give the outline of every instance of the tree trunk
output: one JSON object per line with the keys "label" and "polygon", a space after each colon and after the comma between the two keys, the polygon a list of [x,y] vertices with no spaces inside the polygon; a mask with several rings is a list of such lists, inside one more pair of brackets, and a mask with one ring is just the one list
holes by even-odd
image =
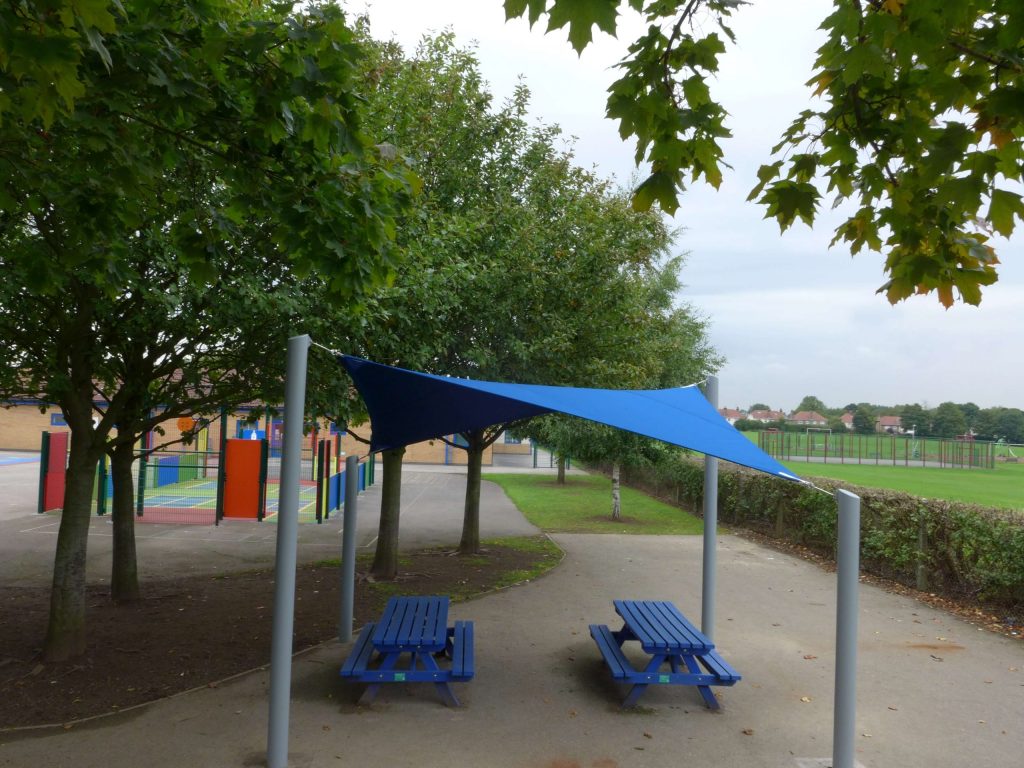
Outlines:
{"label": "tree trunk", "polygon": [[132,469],[134,458],[134,446],[129,442],[117,444],[111,456],[111,473],[113,485],[112,513],[113,535],[111,586],[111,597],[116,604],[136,603],[141,597],[139,585],[134,523],[135,499]]}
{"label": "tree trunk", "polygon": [[101,452],[93,447],[91,430],[72,432],[64,499],[55,555],[49,618],[43,653],[45,661],[63,661],[84,653],[86,646],[85,620],[86,604],[85,594],[87,549],[93,485]]}
{"label": "tree trunk", "polygon": [[462,534],[458,550],[459,554],[465,555],[478,553],[480,546],[480,529],[479,520],[482,455],[485,447],[482,430],[466,434],[468,445],[467,454],[468,468],[464,512],[464,518]]}
{"label": "tree trunk", "polygon": [[620,466],[617,461],[612,464],[611,482],[612,494],[612,519],[617,521],[621,519],[620,486]]}
{"label": "tree trunk", "polygon": [[393,580],[398,574],[398,547],[402,464],[405,447],[383,452],[383,471],[379,528],[375,555],[371,570],[372,576],[378,580]]}
{"label": "tree trunk", "polygon": [[557,484],[564,485],[566,481],[566,459],[564,455],[558,455],[557,472]]}

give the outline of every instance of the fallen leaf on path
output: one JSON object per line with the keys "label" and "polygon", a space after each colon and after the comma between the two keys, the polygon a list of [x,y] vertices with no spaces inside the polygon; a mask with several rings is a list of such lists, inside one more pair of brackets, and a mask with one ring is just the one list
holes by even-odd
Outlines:
{"label": "fallen leaf on path", "polygon": [[754,734],[754,729],[750,728],[746,728],[741,731],[744,735],[748,735],[749,736]]}
{"label": "fallen leaf on path", "polygon": [[808,696],[802,696],[800,700],[805,703],[808,703],[812,701],[812,698]]}

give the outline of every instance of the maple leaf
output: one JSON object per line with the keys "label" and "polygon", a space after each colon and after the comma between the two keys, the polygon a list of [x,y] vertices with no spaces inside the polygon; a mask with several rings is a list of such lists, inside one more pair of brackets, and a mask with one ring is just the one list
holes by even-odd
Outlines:
{"label": "maple leaf", "polygon": [[559,29],[569,24],[568,38],[575,51],[579,54],[593,41],[592,27],[596,25],[601,30],[611,35],[615,35],[618,1],[614,0],[556,0],[549,11],[548,31]]}

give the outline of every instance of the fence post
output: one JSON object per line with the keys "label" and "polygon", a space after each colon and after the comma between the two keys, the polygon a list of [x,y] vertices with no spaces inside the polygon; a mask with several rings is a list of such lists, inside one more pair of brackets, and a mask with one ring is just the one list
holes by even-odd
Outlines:
{"label": "fence post", "polygon": [[50,441],[50,433],[47,431],[43,431],[41,441],[38,505],[37,513],[41,514],[44,512],[45,500],[46,477],[48,473]]}
{"label": "fence post", "polygon": [[106,481],[107,483],[106,455],[102,455],[97,468],[97,479],[98,483],[96,496],[97,512],[98,517],[104,515],[106,511]]}
{"label": "fence post", "polygon": [[219,525],[220,520],[224,517],[224,489],[226,477],[225,473],[227,434],[228,413],[226,407],[221,407],[220,415],[219,453],[217,471],[217,488],[215,518],[215,525]]}
{"label": "fence post", "polygon": [[139,457],[139,473],[137,485],[137,490],[136,513],[138,517],[142,517],[144,513],[144,509],[145,493],[147,481],[148,457],[149,453],[144,446]]}
{"label": "fence post", "polygon": [[[259,485],[259,495],[257,515],[257,520],[261,521],[265,518],[266,494],[268,476],[269,439],[265,437],[261,442]],[[268,429],[266,434],[270,434]]]}
{"label": "fence post", "polygon": [[315,463],[316,498],[315,509],[315,516],[317,524],[321,524],[323,519],[324,475],[323,470],[326,464],[325,457],[325,445],[326,441],[321,440],[316,443]]}

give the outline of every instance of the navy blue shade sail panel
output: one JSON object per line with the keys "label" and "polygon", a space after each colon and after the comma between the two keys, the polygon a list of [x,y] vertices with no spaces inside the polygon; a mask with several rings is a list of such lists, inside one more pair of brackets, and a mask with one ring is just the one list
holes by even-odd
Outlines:
{"label": "navy blue shade sail panel", "polygon": [[690,449],[789,480],[801,479],[752,443],[725,420],[695,386],[660,390],[616,390],[506,383],[444,377],[388,366],[344,354],[339,357],[366,403],[372,424],[371,452],[387,450],[426,440],[549,413],[562,413],[590,420]]}

